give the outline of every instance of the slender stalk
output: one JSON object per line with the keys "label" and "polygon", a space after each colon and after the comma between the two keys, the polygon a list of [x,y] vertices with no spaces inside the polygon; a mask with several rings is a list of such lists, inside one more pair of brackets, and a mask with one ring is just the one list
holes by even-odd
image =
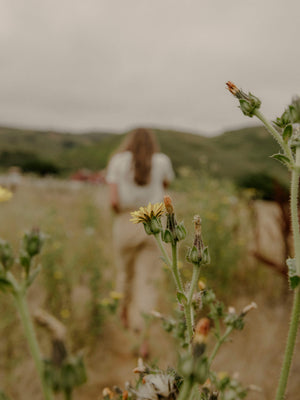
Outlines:
{"label": "slender stalk", "polygon": [[155,234],[154,236],[157,243],[165,261],[167,265],[171,268],[172,268],[172,263],[163,245],[161,241],[160,236],[159,234]]}
{"label": "slender stalk", "polygon": [[200,266],[197,264],[193,264],[193,273],[189,291],[188,296],[187,303],[188,309],[189,307],[189,312],[191,316],[191,331],[193,335],[194,315],[193,317],[192,306],[192,301],[193,295],[195,291],[196,286],[199,279],[200,271]]}
{"label": "slender stalk", "polygon": [[287,157],[292,161],[294,161],[293,155],[290,148],[287,143],[285,143],[281,136],[272,125],[257,108],[254,112],[254,115],[259,119],[260,119],[267,129],[271,134],[276,141],[277,141],[284,151]]}
{"label": "slender stalk", "polygon": [[192,317],[191,308],[187,303],[184,307],[184,309],[186,321],[187,328],[189,341],[190,345],[190,350],[191,348],[191,343],[193,336],[193,326]]}
{"label": "slender stalk", "polygon": [[183,287],[181,278],[180,273],[178,268],[177,251],[177,243],[176,241],[173,245],[172,243],[172,269],[176,285],[179,290],[179,291],[183,292]]}
{"label": "slender stalk", "polygon": [[20,291],[14,293],[14,297],[17,309],[18,309],[21,320],[31,353],[35,363],[36,367],[42,386],[44,396],[46,400],[51,400],[53,399],[51,390],[47,384],[44,377],[42,359],[39,347],[28,309],[26,300],[24,294]]}
{"label": "slender stalk", "polygon": [[230,334],[232,332],[233,328],[232,326],[228,326],[226,330],[222,337],[219,338],[216,344],[208,361],[208,365],[210,366],[216,355],[220,347],[225,341]]}
{"label": "slender stalk", "polygon": [[[299,286],[294,291],[294,297],[293,306],[291,314],[290,325],[286,346],[285,353],[278,385],[275,400],[283,400],[287,385],[291,365],[295,346],[300,316],[300,290]],[[292,171],[291,186],[291,203],[290,201],[292,224],[295,253],[297,275],[300,275],[300,237],[299,228],[298,205],[299,181],[299,173],[297,169]]]}
{"label": "slender stalk", "polygon": [[65,390],[64,394],[65,400],[72,400],[72,392],[70,388],[69,390]]}
{"label": "slender stalk", "polygon": [[193,385],[192,381],[190,379],[186,379],[183,384],[178,397],[177,400],[188,400],[190,397],[192,391]]}
{"label": "slender stalk", "polygon": [[193,273],[191,282],[188,297],[188,304],[191,304],[193,295],[199,279],[200,271],[200,266],[197,264],[193,264]]}
{"label": "slender stalk", "polygon": [[282,368],[277,389],[275,400],[284,400],[291,364],[294,351],[299,323],[300,311],[300,290],[298,286],[294,293],[294,301],[291,316],[290,326],[288,336]]}
{"label": "slender stalk", "polygon": [[[300,277],[300,237],[299,224],[298,207],[299,185],[299,178],[300,172],[296,169],[292,171],[291,184],[291,190],[290,203],[291,215],[293,235],[296,264],[296,269],[297,273]],[[298,154],[298,147],[297,152]]]}

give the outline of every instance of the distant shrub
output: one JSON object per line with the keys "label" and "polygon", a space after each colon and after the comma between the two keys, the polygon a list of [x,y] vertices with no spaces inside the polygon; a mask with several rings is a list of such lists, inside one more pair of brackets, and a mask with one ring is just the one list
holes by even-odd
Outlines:
{"label": "distant shrub", "polygon": [[35,173],[41,176],[50,175],[58,175],[60,172],[60,168],[55,164],[51,161],[35,158],[24,162],[21,166],[22,170],[25,172],[30,172]]}
{"label": "distant shrub", "polygon": [[255,189],[255,198],[270,201],[282,201],[280,202],[288,201],[289,196],[289,192],[287,187],[281,183],[278,179],[268,174],[264,173],[256,173],[254,174],[247,174],[240,178],[237,182],[238,186],[245,189]]}
{"label": "distant shrub", "polygon": [[13,151],[3,150],[0,154],[0,166],[5,167],[3,168],[8,168],[12,166],[17,166],[21,167],[24,163],[28,162],[31,160],[36,158],[35,154],[31,152],[21,151],[22,150]]}

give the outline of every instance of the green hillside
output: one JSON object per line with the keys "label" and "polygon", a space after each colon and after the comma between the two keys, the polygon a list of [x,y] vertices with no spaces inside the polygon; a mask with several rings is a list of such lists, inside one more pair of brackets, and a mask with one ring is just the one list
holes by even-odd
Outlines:
{"label": "green hillside", "polygon": [[[254,127],[228,132],[218,136],[210,138],[198,135],[168,130],[155,130],[162,151],[169,155],[177,173],[186,170],[193,171],[194,175],[206,172],[221,178],[237,179],[249,173],[264,172],[283,180],[286,176],[285,169],[277,162],[269,158],[278,151],[278,146],[263,127]],[[0,128],[0,167],[3,171],[10,166],[15,165],[22,167],[33,160],[50,163],[57,167],[61,174],[67,175],[79,168],[88,168],[96,170],[105,168],[110,155],[120,143],[124,136],[105,133],[95,133],[75,134],[44,131],[36,131],[6,128]]]}

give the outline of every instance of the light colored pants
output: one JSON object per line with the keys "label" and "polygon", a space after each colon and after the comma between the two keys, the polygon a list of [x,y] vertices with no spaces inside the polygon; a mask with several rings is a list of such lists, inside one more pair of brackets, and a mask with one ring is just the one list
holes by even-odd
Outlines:
{"label": "light colored pants", "polygon": [[160,259],[160,253],[156,243],[154,237],[146,234],[144,230],[143,224],[134,224],[129,221],[131,217],[129,212],[124,212],[116,216],[114,224],[113,233],[116,263],[117,263],[116,280],[116,290],[123,293],[123,307],[127,307],[129,328],[140,331],[144,325],[144,319],[141,313],[148,313],[156,308],[158,297],[158,288],[162,279],[162,263]]}

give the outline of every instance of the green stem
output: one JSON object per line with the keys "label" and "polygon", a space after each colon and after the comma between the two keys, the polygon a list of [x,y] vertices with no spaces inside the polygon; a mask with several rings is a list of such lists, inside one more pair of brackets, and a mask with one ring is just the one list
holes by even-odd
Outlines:
{"label": "green stem", "polygon": [[192,383],[191,379],[186,379],[183,384],[178,397],[177,400],[188,400],[190,397],[191,392],[193,387],[193,383]]}
{"label": "green stem", "polygon": [[230,334],[232,332],[233,328],[232,326],[228,326],[224,334],[221,338],[219,338],[216,344],[208,361],[209,366],[210,366],[216,355],[220,347],[225,341]]}
{"label": "green stem", "polygon": [[156,241],[163,256],[164,260],[169,267],[172,268],[172,263],[161,241],[159,233],[154,235]]}
{"label": "green stem", "polygon": [[38,344],[33,326],[30,316],[25,296],[21,291],[17,291],[19,292],[14,292],[14,297],[17,309],[18,309],[21,320],[31,353],[34,360],[39,377],[41,382],[44,395],[46,400],[51,400],[53,399],[51,390],[47,384],[44,377],[43,366],[40,350]]}
{"label": "green stem", "polygon": [[193,295],[199,279],[200,271],[200,266],[197,264],[193,264],[193,271],[192,278],[188,295],[187,304],[191,317],[191,324],[192,326],[191,331],[193,335],[193,331],[194,319],[192,309],[192,301]]}
{"label": "green stem", "polygon": [[187,328],[189,340],[190,346],[190,350],[191,348],[191,343],[193,336],[193,328],[192,315],[190,306],[187,303],[184,307],[185,316]]}
{"label": "green stem", "polygon": [[64,398],[65,396],[65,400],[72,400],[72,390],[70,389],[66,389],[64,393],[65,394]]}
{"label": "green stem", "polygon": [[[299,183],[299,172],[296,168],[292,171],[291,184],[291,192],[290,203],[291,215],[293,235],[296,266],[297,275],[300,276],[300,235],[299,226],[298,205]],[[298,153],[298,147],[297,150]]]}
{"label": "green stem", "polygon": [[172,269],[174,278],[177,288],[180,292],[183,292],[183,287],[181,278],[180,273],[178,268],[177,253],[177,242],[174,243],[176,244],[172,244]]}
{"label": "green stem", "polygon": [[[300,316],[300,289],[299,286],[294,290],[294,297],[293,306],[291,314],[290,325],[286,346],[285,353],[275,399],[278,400],[283,400],[286,389],[295,346]],[[297,275],[300,275],[300,235],[299,230],[298,207],[299,178],[299,173],[297,169],[292,171],[291,186],[291,203],[290,201],[292,224],[295,253]]]}
{"label": "green stem", "polygon": [[296,342],[297,332],[299,323],[300,311],[300,291],[298,286],[294,293],[294,301],[291,316],[290,326],[288,336],[282,368],[277,390],[275,400],[284,400],[291,364],[294,351],[294,347]]}
{"label": "green stem", "polygon": [[293,162],[294,162],[293,154],[292,153],[290,148],[287,143],[285,143],[281,136],[277,131],[272,125],[258,109],[255,109],[254,114],[265,126],[266,128],[271,134],[276,141],[277,141],[284,151],[287,157]]}

